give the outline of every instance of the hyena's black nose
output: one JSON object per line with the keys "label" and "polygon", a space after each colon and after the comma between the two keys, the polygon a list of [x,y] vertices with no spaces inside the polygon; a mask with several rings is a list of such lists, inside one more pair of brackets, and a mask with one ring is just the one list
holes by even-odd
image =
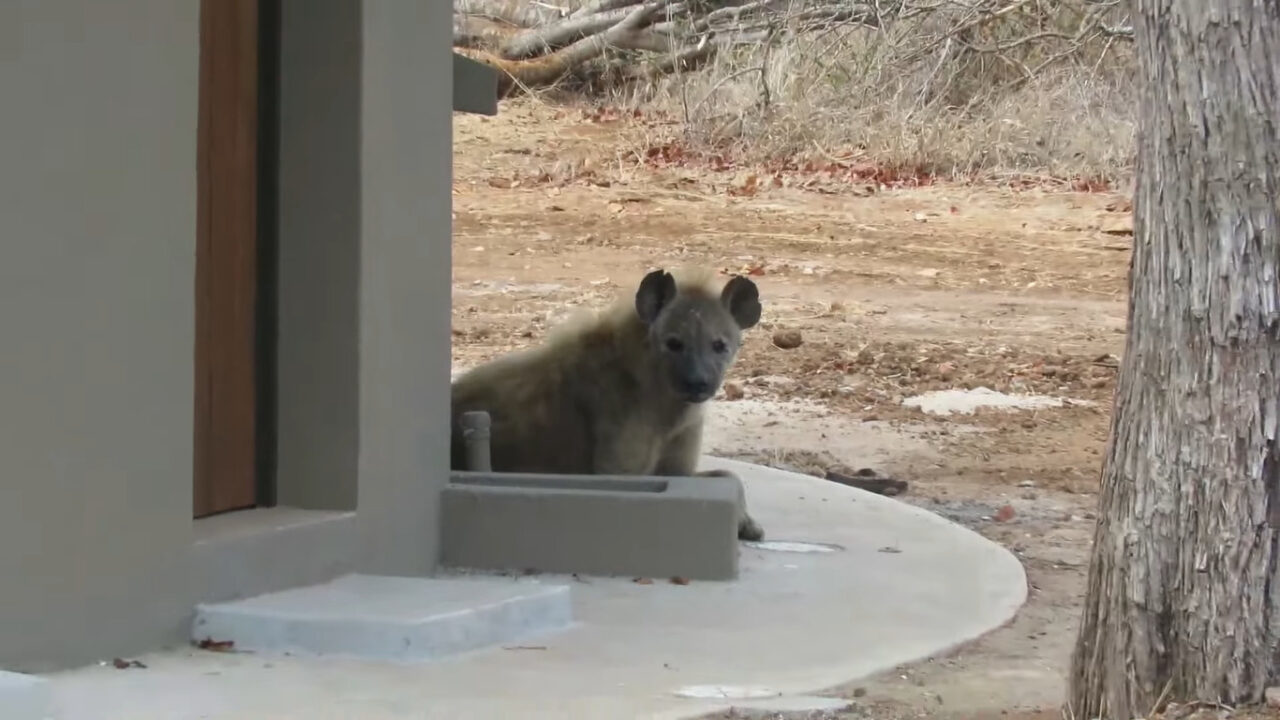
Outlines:
{"label": "hyena's black nose", "polygon": [[710,381],[702,379],[693,379],[685,381],[684,386],[685,393],[691,396],[701,396],[710,393],[713,384]]}

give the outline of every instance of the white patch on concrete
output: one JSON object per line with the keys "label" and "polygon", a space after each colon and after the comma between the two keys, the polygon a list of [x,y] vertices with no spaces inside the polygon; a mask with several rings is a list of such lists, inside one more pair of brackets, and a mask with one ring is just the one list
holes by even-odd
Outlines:
{"label": "white patch on concrete", "polygon": [[744,541],[743,545],[763,550],[800,553],[826,553],[835,552],[841,548],[826,544],[790,541]]}
{"label": "white patch on concrete", "polygon": [[[973,414],[978,408],[992,408],[1012,410],[1038,409],[1063,407],[1068,401],[1063,398],[1039,395],[1012,395],[996,391],[983,387],[972,389],[952,389],[933,391],[906,398],[901,402],[904,406],[917,407],[930,415]],[[1070,401],[1083,404],[1081,401]]]}
{"label": "white patch on concrete", "polygon": [[851,700],[811,695],[784,695],[774,698],[739,702],[734,704],[733,709],[737,717],[748,719],[758,718],[771,720],[781,713],[839,712],[851,708],[854,704]]}
{"label": "white patch on concrete", "polygon": [[674,694],[680,697],[699,699],[752,699],[776,697],[781,695],[780,691],[764,686],[699,685],[686,686],[676,690]]}
{"label": "white patch on concrete", "polygon": [[50,684],[46,679],[30,675],[0,671],[0,717],[4,720],[45,720],[52,716],[52,698]]}

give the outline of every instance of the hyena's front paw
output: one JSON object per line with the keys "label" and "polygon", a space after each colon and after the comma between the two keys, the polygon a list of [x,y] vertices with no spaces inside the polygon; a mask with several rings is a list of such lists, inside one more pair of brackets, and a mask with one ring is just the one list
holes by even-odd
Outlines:
{"label": "hyena's front paw", "polygon": [[753,518],[748,515],[744,515],[739,519],[738,530],[738,537],[740,540],[753,541],[761,541],[764,537],[764,530]]}
{"label": "hyena's front paw", "polygon": [[738,481],[738,502],[741,509],[738,524],[738,539],[748,541],[761,541],[764,536],[764,530],[745,510],[746,501],[744,488],[740,478],[732,471],[720,469],[699,471],[696,475],[705,476],[712,476],[729,477]]}

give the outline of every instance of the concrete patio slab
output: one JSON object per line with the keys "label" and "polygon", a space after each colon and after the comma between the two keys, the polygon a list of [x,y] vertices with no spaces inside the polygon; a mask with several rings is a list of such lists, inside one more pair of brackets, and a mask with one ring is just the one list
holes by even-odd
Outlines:
{"label": "concrete patio slab", "polygon": [[43,678],[32,675],[0,671],[0,718],[7,720],[45,720],[52,717],[52,711],[50,683]]}
{"label": "concrete patio slab", "polygon": [[702,466],[736,470],[744,479],[749,505],[772,541],[823,544],[834,552],[795,552],[805,545],[743,546],[738,581],[675,584],[662,577],[643,584],[624,578],[513,577],[502,580],[518,587],[572,584],[575,626],[538,642],[482,650],[431,663],[413,665],[367,661],[176,650],[143,656],[148,668],[125,671],[93,667],[49,675],[60,720],[287,718],[363,718],[685,718],[746,703],[754,698],[681,697],[679,689],[703,685],[768,688],[774,698],[808,694],[947,649],[985,633],[1009,620],[1027,597],[1022,565],[1008,551],[968,530],[916,507],[815,478],[719,459],[706,459]]}
{"label": "concrete patio slab", "polygon": [[192,629],[193,641],[231,642],[238,649],[255,652],[304,653],[394,661],[435,660],[456,654],[562,630],[573,622],[569,585],[518,585],[495,578],[443,579],[346,575],[327,583],[261,595],[237,601],[197,606]]}

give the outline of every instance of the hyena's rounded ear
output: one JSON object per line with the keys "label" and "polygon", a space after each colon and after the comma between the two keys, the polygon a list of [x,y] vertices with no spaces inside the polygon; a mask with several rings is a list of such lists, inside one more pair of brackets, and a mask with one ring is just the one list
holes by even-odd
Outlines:
{"label": "hyena's rounded ear", "polygon": [[652,323],[657,317],[661,311],[676,295],[676,285],[673,275],[659,268],[647,274],[641,282],[635,297],[635,305],[638,316],[646,325]]}
{"label": "hyena's rounded ear", "polygon": [[754,282],[744,276],[735,276],[727,282],[721,293],[721,301],[728,310],[740,329],[745,330],[757,324],[760,319],[762,311],[757,287]]}

